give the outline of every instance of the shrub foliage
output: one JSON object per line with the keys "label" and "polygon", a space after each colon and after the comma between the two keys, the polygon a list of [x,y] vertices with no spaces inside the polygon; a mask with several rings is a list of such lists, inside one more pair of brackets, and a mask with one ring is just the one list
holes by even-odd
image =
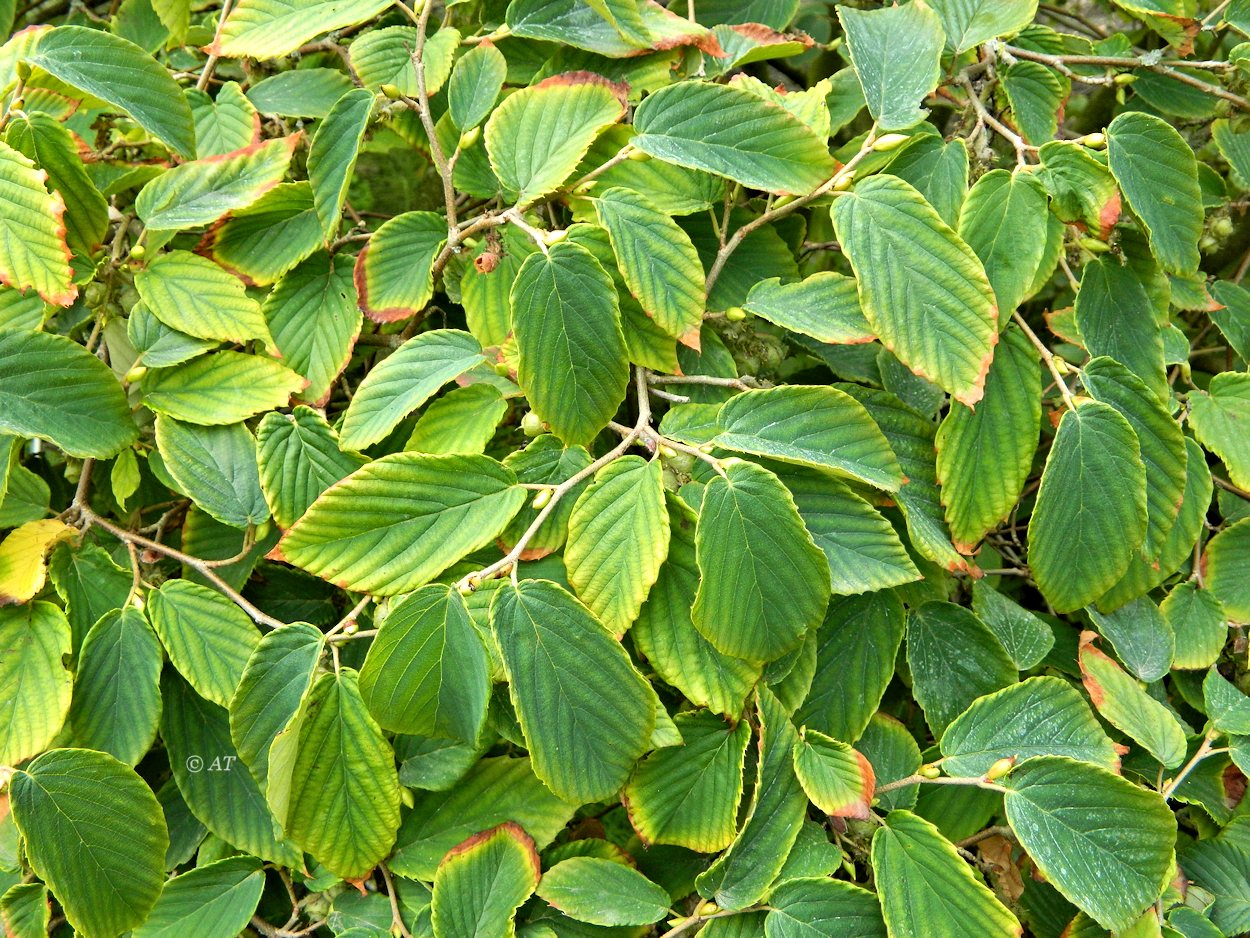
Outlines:
{"label": "shrub foliage", "polygon": [[1250,835],[1242,805],[1250,763],[1245,626],[1250,622],[1250,269],[1250,3],[1179,0],[823,2],[819,0],[455,0],[166,0],[17,4],[0,2],[0,281],[0,916],[7,935],[347,936],[585,938],[596,936],[1231,936],[1250,932]]}

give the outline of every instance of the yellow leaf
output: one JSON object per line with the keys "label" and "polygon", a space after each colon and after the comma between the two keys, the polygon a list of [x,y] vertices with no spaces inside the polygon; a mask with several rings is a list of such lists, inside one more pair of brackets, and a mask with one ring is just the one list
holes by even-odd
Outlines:
{"label": "yellow leaf", "polygon": [[10,532],[0,545],[0,606],[25,603],[35,596],[43,586],[46,578],[46,556],[55,544],[76,537],[77,530],[57,520],[45,519],[26,523]]}

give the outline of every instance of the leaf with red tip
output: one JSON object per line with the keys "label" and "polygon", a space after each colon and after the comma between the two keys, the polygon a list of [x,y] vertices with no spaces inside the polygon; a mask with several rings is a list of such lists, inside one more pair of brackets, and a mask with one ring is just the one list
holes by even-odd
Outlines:
{"label": "leaf with red tip", "polygon": [[514,914],[539,884],[540,862],[533,840],[518,823],[510,821],[491,829],[474,835],[447,853],[435,873],[431,909],[431,921],[436,938],[490,938],[512,934]]}
{"label": "leaf with red tip", "polygon": [[47,189],[47,173],[36,168],[31,160],[7,144],[0,143],[0,281],[23,291],[32,288],[48,302],[66,307],[77,297],[77,287],[72,283],[71,254],[66,241],[65,204],[59,193]]}

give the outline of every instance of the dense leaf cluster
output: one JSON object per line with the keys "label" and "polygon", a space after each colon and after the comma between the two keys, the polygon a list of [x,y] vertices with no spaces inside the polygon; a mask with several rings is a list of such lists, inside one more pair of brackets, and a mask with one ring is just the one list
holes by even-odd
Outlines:
{"label": "dense leaf cluster", "polygon": [[1250,665],[1250,290],[1250,2],[1203,0],[734,0],[142,0],[18,3],[0,8],[0,549],[0,918],[6,935],[482,938],[1084,936],[1203,938],[1250,933]]}

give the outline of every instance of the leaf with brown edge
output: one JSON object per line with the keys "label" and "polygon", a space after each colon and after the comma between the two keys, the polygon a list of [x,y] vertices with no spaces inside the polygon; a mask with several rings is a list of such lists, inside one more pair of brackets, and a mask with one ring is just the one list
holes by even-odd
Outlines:
{"label": "leaf with brown edge", "polygon": [[46,171],[36,168],[31,160],[7,144],[0,142],[0,282],[23,291],[32,288],[48,302],[58,306],[69,306],[79,292],[72,281],[71,253],[66,241],[65,202],[59,193],[48,189]]}
{"label": "leaf with brown edge", "polygon": [[447,239],[447,224],[443,217],[433,212],[408,212],[389,219],[372,236],[357,258],[354,275],[361,310],[373,321],[383,323],[405,319],[422,311],[433,295],[432,265]]}
{"label": "leaf with brown edge", "polygon": [[871,764],[864,755],[847,744],[814,730],[804,730],[794,745],[794,760],[796,774],[809,799],[822,811],[832,817],[845,817],[863,820],[868,819],[875,790],[875,775]]}
{"label": "leaf with brown edge", "polygon": [[431,917],[435,938],[487,938],[512,934],[514,914],[537,887],[541,877],[541,863],[533,840],[519,824],[509,821],[493,828],[473,835],[449,851],[440,862],[434,877]]}
{"label": "leaf with brown edge", "polygon": [[952,394],[956,400],[971,407],[981,400],[987,375],[999,337],[999,315],[984,267],[970,247],[950,228],[917,190],[897,177],[877,176],[860,183],[833,204],[832,214],[839,241],[857,277],[862,311],[878,337],[908,368]]}

